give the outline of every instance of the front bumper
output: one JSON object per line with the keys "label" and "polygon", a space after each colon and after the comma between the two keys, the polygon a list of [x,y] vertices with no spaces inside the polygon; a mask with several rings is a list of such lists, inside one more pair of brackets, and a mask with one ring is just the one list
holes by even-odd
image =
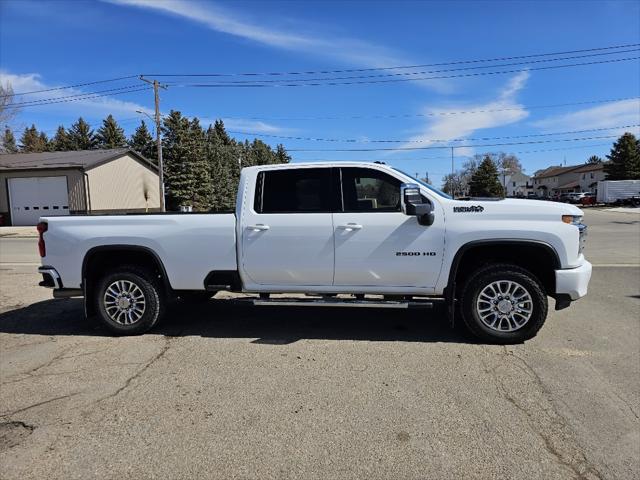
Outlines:
{"label": "front bumper", "polygon": [[585,261],[582,265],[576,268],[559,270],[555,270],[556,288],[556,295],[569,296],[571,300],[576,300],[586,295],[588,290],[588,284],[590,280],[592,271],[592,266],[590,262]]}

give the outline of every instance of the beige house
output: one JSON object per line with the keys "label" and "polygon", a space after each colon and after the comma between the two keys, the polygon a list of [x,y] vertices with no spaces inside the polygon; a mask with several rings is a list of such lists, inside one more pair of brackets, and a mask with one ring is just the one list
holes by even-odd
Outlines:
{"label": "beige house", "polygon": [[538,171],[533,178],[533,186],[536,196],[545,198],[559,195],[563,193],[580,192],[591,192],[596,193],[597,187],[597,182],[605,179],[604,167],[604,163],[598,163],[596,164],[585,164],[576,166],[552,167]]}
{"label": "beige house", "polygon": [[154,211],[159,210],[159,192],[157,167],[137,153],[129,149],[31,153],[25,154],[0,154],[0,213],[3,225],[35,225],[41,216],[51,216],[96,213],[120,213]]}
{"label": "beige house", "polygon": [[596,164],[586,164],[573,171],[573,173],[578,174],[579,191],[584,192],[591,192],[597,194],[597,190],[598,182],[606,180],[606,175],[604,171],[604,163],[598,163]]}

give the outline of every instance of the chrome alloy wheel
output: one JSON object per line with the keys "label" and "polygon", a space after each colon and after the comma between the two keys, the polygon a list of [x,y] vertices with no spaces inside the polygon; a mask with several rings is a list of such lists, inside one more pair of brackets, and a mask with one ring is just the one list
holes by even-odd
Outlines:
{"label": "chrome alloy wheel", "polygon": [[139,321],[144,314],[146,306],[145,297],[143,292],[137,284],[127,280],[119,280],[112,283],[107,287],[103,300],[105,310],[111,319],[117,323],[123,325],[131,325]]}
{"label": "chrome alloy wheel", "polygon": [[516,282],[508,280],[492,282],[482,289],[478,297],[476,304],[477,313],[483,323],[492,330],[503,332],[512,332],[520,329],[530,320],[533,310],[533,303],[531,295],[523,286]]}

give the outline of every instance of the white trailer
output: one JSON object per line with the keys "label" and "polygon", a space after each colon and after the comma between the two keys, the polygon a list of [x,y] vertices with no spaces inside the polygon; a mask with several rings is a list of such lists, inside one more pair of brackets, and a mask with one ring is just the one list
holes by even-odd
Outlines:
{"label": "white trailer", "polygon": [[606,181],[598,181],[597,202],[609,204],[619,202],[635,196],[640,196],[640,180],[617,180],[619,181],[606,180]]}

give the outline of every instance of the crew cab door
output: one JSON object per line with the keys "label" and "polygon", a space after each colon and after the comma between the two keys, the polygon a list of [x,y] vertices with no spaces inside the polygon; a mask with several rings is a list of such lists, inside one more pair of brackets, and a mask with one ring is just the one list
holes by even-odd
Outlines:
{"label": "crew cab door", "polygon": [[332,168],[322,168],[297,168],[267,169],[258,173],[252,199],[244,202],[242,217],[242,249],[241,268],[250,281],[258,285],[289,286],[332,286],[334,257],[332,212],[335,190],[332,185]]}
{"label": "crew cab door", "polygon": [[347,286],[414,287],[434,288],[441,270],[444,245],[444,219],[438,214],[432,226],[419,225],[415,216],[407,216],[401,212],[400,197],[401,180],[383,171],[369,168],[341,167],[342,212],[334,213],[335,263],[334,286]]}

